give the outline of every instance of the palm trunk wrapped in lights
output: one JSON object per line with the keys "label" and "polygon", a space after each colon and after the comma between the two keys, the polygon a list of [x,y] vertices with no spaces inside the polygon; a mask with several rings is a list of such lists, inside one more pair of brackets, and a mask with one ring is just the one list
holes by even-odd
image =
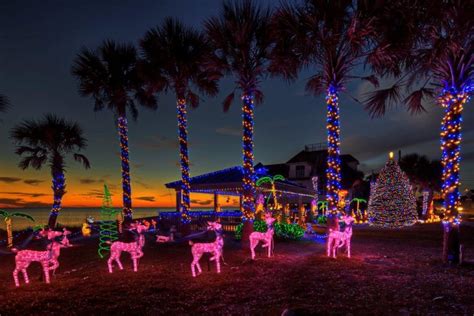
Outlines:
{"label": "palm trunk wrapped in lights", "polygon": [[242,96],[243,104],[242,112],[243,110],[243,219],[246,221],[251,221],[254,219],[255,203],[255,183],[254,166],[253,143],[253,126],[254,108],[253,95],[250,93],[246,93]]}
{"label": "palm trunk wrapped in lights", "polygon": [[327,168],[326,172],[327,178],[327,193],[326,193],[328,204],[328,210],[332,213],[336,213],[339,200],[339,193],[341,186],[341,180],[340,144],[340,135],[339,110],[337,89],[331,85],[328,89],[326,98],[327,108],[327,121],[328,143],[328,147]]}
{"label": "palm trunk wrapped in lights", "polygon": [[121,154],[122,185],[123,193],[123,209],[124,221],[128,223],[132,221],[133,212],[132,211],[131,188],[130,177],[129,152],[128,143],[128,124],[127,120],[125,116],[120,116],[118,119],[118,131],[120,140]]}
{"label": "palm trunk wrapped in lights", "polygon": [[242,239],[243,241],[247,241],[250,234],[253,229],[253,221],[255,217],[255,198],[256,190],[254,168],[253,143],[253,132],[254,102],[252,93],[247,92],[243,94],[242,98],[243,104],[242,110],[243,134],[242,145],[243,143],[243,166],[242,170],[243,174],[243,214],[242,219],[244,223]]}
{"label": "palm trunk wrapped in lights", "polygon": [[52,186],[54,197],[53,206],[49,218],[48,225],[52,230],[56,225],[57,218],[61,209],[62,202],[62,198],[65,193],[65,178],[64,174],[62,170],[56,170],[52,172],[53,179],[52,182]]}
{"label": "palm trunk wrapped in lights", "polygon": [[457,210],[460,200],[459,186],[460,152],[462,135],[461,128],[463,105],[467,102],[469,97],[468,93],[452,88],[453,89],[445,89],[439,99],[440,103],[445,110],[440,133],[441,138],[442,162],[443,169],[442,178],[442,195],[444,200],[445,214],[443,221],[444,228],[443,249],[443,260],[446,262],[459,262],[459,225],[460,221]]}
{"label": "palm trunk wrapped in lights", "polygon": [[181,219],[184,224],[190,223],[191,219],[189,215],[190,207],[190,184],[189,163],[188,150],[187,131],[186,102],[185,98],[178,98],[177,105],[178,127],[179,138],[180,152],[180,159],[182,182],[182,194],[181,215]]}

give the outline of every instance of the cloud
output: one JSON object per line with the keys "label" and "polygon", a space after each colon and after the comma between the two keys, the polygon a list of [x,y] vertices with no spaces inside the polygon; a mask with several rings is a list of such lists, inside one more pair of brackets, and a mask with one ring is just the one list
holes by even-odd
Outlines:
{"label": "cloud", "polygon": [[29,201],[27,202],[22,199],[16,198],[0,198],[0,205],[5,205],[5,207],[48,207],[51,205],[50,204],[37,201]]}
{"label": "cloud", "polygon": [[11,177],[0,177],[0,182],[9,183],[14,183],[22,180],[21,178]]}
{"label": "cloud", "polygon": [[98,182],[98,180],[94,179],[87,178],[83,178],[79,180],[81,184],[90,184]]}
{"label": "cloud", "polygon": [[142,163],[135,163],[131,162],[132,167],[138,169],[142,168],[143,166],[144,168],[144,164]]}
{"label": "cloud", "polygon": [[[98,198],[102,199],[104,195],[103,192],[103,190],[95,189],[88,191],[87,193],[79,194],[79,196],[83,196],[88,197]],[[111,195],[112,196],[113,196],[112,192]]]}
{"label": "cloud", "polygon": [[221,127],[216,129],[216,133],[219,134],[229,136],[237,136],[237,137],[241,136],[242,132],[240,129],[238,129],[227,127]]}
{"label": "cloud", "polygon": [[211,205],[211,203],[214,201],[210,200],[201,200],[191,199],[190,203],[197,204],[202,206],[206,206]]}
{"label": "cloud", "polygon": [[139,200],[151,202],[155,202],[155,200],[156,202],[155,197],[151,196],[143,196],[141,197],[137,197],[134,199]]}
{"label": "cloud", "polygon": [[139,147],[147,149],[177,149],[178,147],[178,143],[177,139],[171,139],[165,136],[163,136],[155,135],[140,143],[137,143],[136,146]]}
{"label": "cloud", "polygon": [[152,188],[151,186],[146,183],[139,180],[133,180],[133,182],[139,185],[140,185],[146,189],[148,189]]}
{"label": "cloud", "polygon": [[50,194],[38,193],[31,193],[21,192],[3,191],[5,192],[0,192],[0,194],[13,195],[15,195],[25,197],[31,197],[35,198],[38,197],[47,196]]}
{"label": "cloud", "polygon": [[23,181],[24,183],[29,185],[36,186],[39,184],[44,182],[44,180],[34,179],[27,179]]}

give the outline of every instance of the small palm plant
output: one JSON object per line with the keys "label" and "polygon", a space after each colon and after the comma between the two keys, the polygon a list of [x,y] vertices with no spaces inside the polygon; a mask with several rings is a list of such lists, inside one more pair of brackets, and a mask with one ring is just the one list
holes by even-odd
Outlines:
{"label": "small palm plant", "polygon": [[7,238],[8,246],[10,249],[13,245],[12,223],[12,219],[15,217],[28,219],[29,221],[33,222],[35,221],[33,217],[27,214],[19,212],[13,212],[11,213],[4,210],[0,210],[0,216],[3,217],[6,224]]}
{"label": "small palm plant", "polygon": [[[278,181],[283,181],[286,179],[281,175],[276,175],[272,177],[268,176],[267,176],[259,178],[256,183],[257,186],[260,186],[265,183],[270,183],[271,187],[271,192],[272,192],[274,208],[276,209],[278,204],[277,205],[277,200],[275,182]],[[270,198],[270,194],[267,199],[267,204]]]}
{"label": "small palm plant", "polygon": [[323,215],[327,215],[326,214],[328,210],[328,201],[318,201],[317,206],[318,204],[318,209],[322,211]]}
{"label": "small palm plant", "polygon": [[367,203],[367,200],[360,198],[353,198],[351,201],[351,203],[355,202],[356,204],[356,211],[359,212],[360,212],[360,203]]}
{"label": "small palm plant", "polygon": [[65,193],[66,184],[65,173],[66,166],[65,161],[67,155],[72,155],[74,160],[82,164],[87,169],[91,168],[88,158],[79,152],[87,147],[87,141],[84,137],[82,128],[76,123],[67,121],[52,114],[46,114],[43,119],[37,121],[33,120],[25,120],[11,130],[11,137],[17,145],[16,154],[21,157],[19,167],[24,170],[31,167],[37,170],[41,169],[44,165],[48,164],[51,170],[54,199],[48,223],[49,228],[55,228],[57,217],[61,209],[62,199]]}

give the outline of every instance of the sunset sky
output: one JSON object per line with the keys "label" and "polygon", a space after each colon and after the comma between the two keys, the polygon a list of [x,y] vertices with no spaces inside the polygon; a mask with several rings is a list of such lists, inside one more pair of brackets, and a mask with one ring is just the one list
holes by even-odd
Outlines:
{"label": "sunset sky", "polygon": [[[71,159],[67,162],[67,192],[63,200],[65,207],[100,206],[103,182],[108,184],[114,196],[114,205],[120,206],[120,173],[119,144],[113,115],[110,111],[93,112],[93,100],[79,96],[76,82],[70,71],[73,59],[82,46],[95,48],[106,38],[136,43],[146,30],[159,24],[167,16],[177,17],[190,26],[200,27],[203,18],[219,13],[220,1],[215,0],[101,1],[3,1],[0,5],[0,93],[8,96],[13,106],[9,112],[0,116],[0,207],[17,207],[50,206],[52,201],[50,173],[48,169],[22,171],[17,167],[18,159],[8,135],[11,128],[23,119],[39,118],[45,113],[51,112],[68,119],[78,121],[83,128],[88,139],[88,148],[83,152],[91,160],[92,168],[86,171]],[[439,133],[442,110],[435,104],[427,105],[427,113],[412,118],[402,107],[391,110],[383,119],[370,119],[363,107],[351,98],[359,98],[373,87],[366,83],[352,82],[341,97],[341,151],[355,156],[361,163],[360,167],[364,172],[377,171],[384,164],[388,152],[401,150],[405,154],[416,152],[436,159],[440,156]],[[263,82],[265,101],[255,112],[255,161],[266,164],[286,162],[306,144],[326,141],[325,125],[326,119],[324,98],[305,95],[304,82],[311,74],[310,69],[301,73],[299,80],[290,84],[278,78],[270,78]],[[174,206],[175,200],[174,192],[165,188],[163,184],[179,178],[176,110],[173,95],[160,95],[158,111],[141,110],[137,122],[130,121],[129,132],[133,207],[153,207]],[[198,109],[189,111],[189,147],[191,176],[241,164],[241,123],[240,104],[234,103],[228,113],[222,112],[222,100],[233,89],[233,78],[227,78],[221,81],[219,96],[212,98],[206,98]],[[465,107],[461,181],[464,187],[474,187],[474,114],[472,102]],[[212,205],[211,196],[193,194],[193,207]],[[237,203],[235,197],[229,200],[222,198],[222,205]],[[261,1],[265,3],[277,3],[277,1]]]}

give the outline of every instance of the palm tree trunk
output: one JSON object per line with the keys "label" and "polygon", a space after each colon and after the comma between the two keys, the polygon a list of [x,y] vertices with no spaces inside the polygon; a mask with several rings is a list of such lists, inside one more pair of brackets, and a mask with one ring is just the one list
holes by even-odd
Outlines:
{"label": "palm tree trunk", "polygon": [[460,145],[461,141],[461,126],[463,106],[467,101],[468,97],[467,93],[455,91],[453,88],[444,92],[439,101],[445,109],[445,113],[443,117],[440,136],[441,136],[442,160],[443,171],[442,178],[443,182],[442,187],[442,193],[444,201],[444,206],[446,210],[445,218],[443,220],[444,229],[443,246],[443,262],[459,263],[459,224],[457,220],[458,215],[457,210],[460,201],[459,184]]}
{"label": "palm tree trunk", "polygon": [[118,131],[120,140],[121,154],[121,166],[122,178],[123,200],[123,211],[124,219],[125,223],[131,223],[133,214],[132,211],[131,189],[130,176],[129,154],[128,141],[128,123],[126,117],[123,115],[118,117]]}
{"label": "palm tree trunk", "polygon": [[182,183],[182,190],[181,217],[181,222],[187,226],[191,221],[189,214],[190,208],[190,181],[189,166],[188,145],[187,132],[186,99],[182,96],[178,98],[177,102],[178,122],[178,134],[180,150],[180,160]]}
{"label": "palm tree trunk", "polygon": [[253,92],[245,91],[242,97],[243,103],[242,111],[243,113],[243,179],[243,219],[244,223],[242,241],[247,241],[250,234],[253,230],[253,224],[255,208],[255,184],[254,167],[253,144],[254,104],[253,99]]}
{"label": "palm tree trunk", "polygon": [[12,226],[12,219],[10,218],[6,218],[5,220],[6,224],[7,236],[8,247],[10,248],[13,247],[13,243]]}
{"label": "palm tree trunk", "polygon": [[328,211],[336,214],[339,200],[339,191],[341,187],[341,178],[340,145],[340,129],[339,114],[338,95],[337,90],[333,85],[328,88],[326,99],[327,107],[327,122],[328,144],[327,171],[326,169],[327,181],[327,193],[326,193],[328,204]]}
{"label": "palm tree trunk", "polygon": [[61,209],[62,198],[65,193],[65,177],[62,168],[57,168],[53,169],[52,174],[53,177],[52,182],[52,186],[54,198],[53,205],[49,218],[48,224],[49,228],[53,229],[56,225],[57,217]]}

